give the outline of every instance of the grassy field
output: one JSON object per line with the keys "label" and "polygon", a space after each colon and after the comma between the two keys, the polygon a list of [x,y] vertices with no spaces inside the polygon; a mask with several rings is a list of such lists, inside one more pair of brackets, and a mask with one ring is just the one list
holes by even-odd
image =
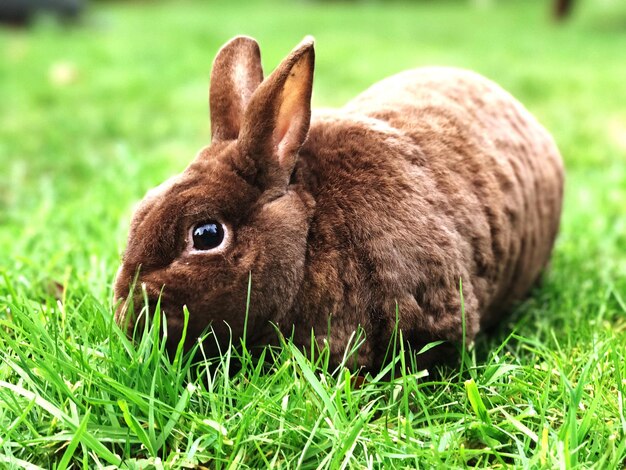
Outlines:
{"label": "grassy field", "polygon": [[[28,31],[0,30],[0,430],[0,468],[178,468],[203,464],[210,468],[342,468],[460,468],[465,467],[614,468],[626,465],[626,9],[617,2],[582,2],[574,20],[560,27],[551,24],[543,1],[494,2],[491,8],[479,8],[470,2],[378,3],[288,2],[219,6],[208,1],[163,3],[107,3],[95,5],[82,26],[68,30],[44,20]],[[258,38],[268,71],[307,33],[317,36],[317,63],[314,102],[317,106],[339,105],[374,81],[405,68],[429,64],[455,65],[475,69],[510,89],[553,133],[564,155],[568,174],[563,222],[552,265],[543,285],[491,335],[482,335],[466,354],[462,366],[434,375],[416,371],[392,379],[369,377],[359,389],[347,370],[328,371],[323,356],[312,364],[290,345],[269,353],[271,369],[255,366],[244,353],[242,371],[230,377],[231,350],[211,370],[177,357],[172,364],[163,359],[158,341],[149,334],[134,348],[112,323],[112,282],[124,244],[133,204],[150,188],[184,167],[209,138],[207,91],[210,64],[220,44],[239,32]]]}

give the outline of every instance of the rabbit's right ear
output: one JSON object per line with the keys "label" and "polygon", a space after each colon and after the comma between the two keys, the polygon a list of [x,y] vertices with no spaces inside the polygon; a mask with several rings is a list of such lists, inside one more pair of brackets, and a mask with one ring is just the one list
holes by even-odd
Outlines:
{"label": "rabbit's right ear", "polygon": [[252,37],[239,36],[232,39],[221,48],[214,61],[210,81],[210,95],[211,133],[213,142],[237,139],[243,118],[244,112],[253,93],[263,80],[263,73],[259,45]]}
{"label": "rabbit's right ear", "polygon": [[253,95],[247,108],[238,142],[239,146],[255,165],[257,170],[256,183],[266,189],[272,187],[286,188],[297,159],[298,153],[306,138],[309,130],[311,114],[311,100],[315,60],[314,39],[309,36],[303,39],[258,88]]}

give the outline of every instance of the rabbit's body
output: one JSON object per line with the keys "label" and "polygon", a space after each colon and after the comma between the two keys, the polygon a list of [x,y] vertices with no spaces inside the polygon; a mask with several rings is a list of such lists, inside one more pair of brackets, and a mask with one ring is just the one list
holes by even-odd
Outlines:
{"label": "rabbit's body", "polygon": [[[274,324],[297,343],[308,347],[313,329],[317,340],[329,340],[332,362],[339,363],[352,334],[360,325],[367,336],[355,362],[365,367],[379,367],[396,325],[414,349],[433,340],[459,341],[464,334],[459,283],[463,285],[467,338],[471,340],[482,326],[492,325],[512,302],[523,298],[546,266],[558,228],[563,185],[561,157],[551,137],[521,105],[498,86],[474,73],[444,68],[426,68],[402,73],[377,83],[341,109],[313,115],[309,128],[308,107],[312,74],[312,45],[301,45],[250,97],[243,119],[232,104],[223,106],[221,90],[212,91],[213,145],[200,154],[188,170],[158,195],[150,197],[136,215],[116,290],[117,297],[128,297],[128,284],[140,263],[147,267],[140,277],[155,297],[164,284],[163,304],[174,333],[180,330],[182,304],[189,305],[191,340],[211,323],[221,341],[228,333],[224,321],[236,336],[243,334],[247,273],[252,272],[252,296],[247,334],[249,346],[273,343],[276,339]],[[142,241],[132,243],[154,212],[154,222],[171,218],[186,199],[200,197],[198,216],[184,220],[182,234],[204,217],[224,219],[229,232],[227,247],[201,262],[195,241],[176,242],[177,235],[155,247]],[[253,61],[254,47],[248,43],[231,46],[221,52],[222,61]],[[228,192],[211,194],[200,180],[229,185],[244,209],[227,208]],[[256,139],[273,148],[269,164]],[[150,259],[160,257],[170,260],[151,270]],[[234,74],[233,83],[249,84],[256,72],[244,79]],[[244,121],[235,130],[228,127],[239,119]],[[194,276],[194,270],[206,270],[207,276]],[[242,186],[235,178],[240,176],[250,187]],[[222,66],[219,56],[213,71]]]}

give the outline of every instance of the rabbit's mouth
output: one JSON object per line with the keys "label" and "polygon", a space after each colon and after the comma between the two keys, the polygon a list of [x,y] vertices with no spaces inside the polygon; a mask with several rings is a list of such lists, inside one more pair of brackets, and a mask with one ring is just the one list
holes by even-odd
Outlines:
{"label": "rabbit's mouth", "polygon": [[132,338],[135,327],[135,324],[137,320],[137,315],[135,315],[135,303],[131,295],[124,298],[116,298],[117,305],[114,316],[115,323],[122,329],[126,331],[128,337]]}
{"label": "rabbit's mouth", "polygon": [[[148,297],[147,299],[140,295],[130,296],[118,305],[115,315],[115,321],[125,332],[129,339],[138,340],[144,333],[146,328],[158,323],[159,337],[166,337],[167,349],[175,351],[183,335],[184,323],[184,315],[181,307],[166,301],[162,296],[154,298]],[[158,322],[154,316],[159,316]]]}
{"label": "rabbit's mouth", "polygon": [[116,323],[123,329],[125,329],[129,337],[142,332],[145,327],[147,315],[152,320],[157,312],[162,319],[164,316],[168,317],[170,312],[175,311],[161,293],[154,295],[146,294],[146,292],[136,290],[134,293],[126,295],[125,297],[119,298],[114,317]]}

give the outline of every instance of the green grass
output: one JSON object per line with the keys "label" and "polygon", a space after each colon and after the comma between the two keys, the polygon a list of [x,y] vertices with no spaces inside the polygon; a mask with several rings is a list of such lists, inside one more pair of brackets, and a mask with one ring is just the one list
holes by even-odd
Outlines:
{"label": "green grass", "polygon": [[[204,464],[210,468],[317,467],[438,467],[617,468],[626,464],[626,84],[626,9],[618,2],[582,2],[574,20],[558,28],[548,21],[544,1],[503,1],[481,10],[470,2],[378,3],[245,3],[238,6],[186,1],[166,3],[108,3],[96,5],[84,25],[70,31],[44,20],[29,31],[0,30],[0,399],[0,468],[174,468]],[[211,367],[178,356],[172,363],[164,360],[158,339],[147,332],[134,347],[112,323],[112,286],[133,205],[150,188],[184,167],[209,138],[206,96],[211,61],[220,44],[237,33],[253,34],[260,42],[268,71],[307,33],[317,37],[317,64],[314,103],[319,106],[339,105],[372,82],[402,69],[429,63],[473,68],[502,84],[525,103],[553,133],[564,155],[568,174],[563,224],[551,267],[542,286],[493,333],[481,336],[465,356],[462,368],[444,370],[439,378],[416,371],[393,378],[368,377],[362,385],[345,369],[329,371],[323,353],[311,361],[290,345],[268,352],[266,366],[230,349]]]}

